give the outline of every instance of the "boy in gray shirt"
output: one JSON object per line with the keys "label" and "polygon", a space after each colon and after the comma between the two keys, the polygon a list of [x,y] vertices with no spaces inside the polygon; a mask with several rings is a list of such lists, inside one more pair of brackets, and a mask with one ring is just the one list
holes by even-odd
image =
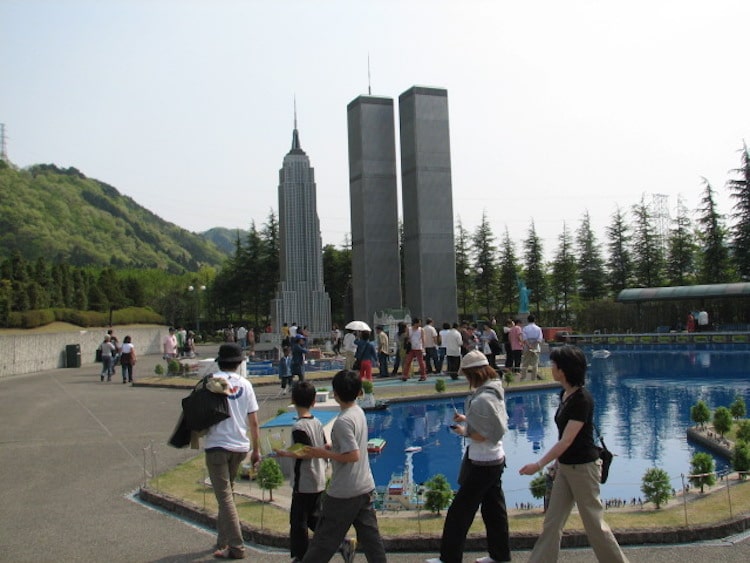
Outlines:
{"label": "boy in gray shirt", "polygon": [[303,559],[303,563],[318,563],[330,561],[344,539],[349,528],[353,525],[357,533],[357,541],[366,555],[369,563],[383,563],[387,562],[383,542],[379,532],[373,501],[375,485],[369,463],[367,448],[367,425],[364,411],[355,403],[362,387],[358,374],[348,370],[342,370],[335,375],[332,382],[335,400],[339,403],[341,411],[333,426],[331,436],[332,448],[318,447],[305,448],[305,457],[332,459],[333,472],[328,489],[323,497],[321,515],[316,528],[316,532]]}

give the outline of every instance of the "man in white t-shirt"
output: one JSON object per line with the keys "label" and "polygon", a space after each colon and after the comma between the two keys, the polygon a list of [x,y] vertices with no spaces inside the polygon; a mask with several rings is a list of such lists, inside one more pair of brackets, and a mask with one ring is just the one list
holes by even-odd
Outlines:
{"label": "man in white t-shirt", "polygon": [[[404,374],[410,373],[413,360],[416,358],[419,366],[420,374],[419,381],[426,381],[426,367],[424,359],[424,331],[421,326],[421,319],[415,318],[408,332],[409,336],[408,343],[411,349],[407,352],[403,369]],[[402,378],[405,382],[408,378],[405,374]]]}
{"label": "man in white t-shirt", "polygon": [[213,557],[227,559],[243,559],[246,554],[239,518],[234,501],[233,484],[240,465],[246,457],[252,446],[250,461],[254,466],[260,459],[259,425],[257,415],[259,406],[251,383],[237,373],[237,369],[245,359],[240,346],[234,342],[220,345],[219,356],[216,358],[220,371],[212,377],[226,380],[228,384],[227,392],[230,417],[210,427],[205,435],[205,454],[206,464],[218,505],[216,550]]}
{"label": "man in white t-shirt", "polygon": [[347,329],[343,339],[343,348],[345,359],[345,365],[344,369],[348,370],[352,370],[355,360],[355,355],[357,348],[356,343],[355,345],[356,336],[352,330]]}
{"label": "man in white t-shirt", "polygon": [[530,370],[530,380],[542,379],[538,374],[539,359],[541,351],[541,345],[543,341],[543,334],[541,328],[536,325],[534,315],[528,315],[528,323],[522,330],[523,354],[520,367],[521,373],[522,380]]}
{"label": "man in white t-shirt", "polygon": [[423,328],[424,332],[424,350],[425,354],[426,370],[428,374],[434,373],[435,374],[441,373],[438,367],[438,352],[437,348],[438,340],[438,334],[432,323],[433,323],[433,319],[427,317],[425,325]]}

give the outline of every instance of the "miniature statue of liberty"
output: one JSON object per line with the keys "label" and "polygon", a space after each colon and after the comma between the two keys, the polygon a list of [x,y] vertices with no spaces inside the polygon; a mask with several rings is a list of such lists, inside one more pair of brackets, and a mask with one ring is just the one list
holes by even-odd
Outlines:
{"label": "miniature statue of liberty", "polygon": [[521,279],[517,277],[517,282],[519,293],[519,313],[529,313],[529,297],[531,293],[531,290],[527,288],[525,282]]}

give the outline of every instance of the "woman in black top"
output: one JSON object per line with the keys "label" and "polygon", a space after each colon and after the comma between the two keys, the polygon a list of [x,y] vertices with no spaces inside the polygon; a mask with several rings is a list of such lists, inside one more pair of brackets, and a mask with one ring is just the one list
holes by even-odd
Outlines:
{"label": "woman in black top", "polygon": [[599,562],[628,562],[609,527],[604,521],[599,489],[601,470],[599,451],[595,444],[593,423],[594,399],[584,386],[587,362],[584,354],[578,347],[564,346],[553,350],[550,354],[553,378],[562,385],[559,407],[555,415],[555,421],[558,428],[559,441],[536,462],[525,465],[518,471],[523,475],[532,475],[542,470],[546,464],[556,460],[557,470],[542,531],[529,558],[529,563],[557,562],[563,528],[575,503],[577,507],[589,541]]}

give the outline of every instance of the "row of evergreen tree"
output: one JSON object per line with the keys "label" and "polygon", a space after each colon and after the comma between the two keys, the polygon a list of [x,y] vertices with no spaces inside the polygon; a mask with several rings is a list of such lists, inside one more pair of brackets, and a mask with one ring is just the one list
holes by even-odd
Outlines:
{"label": "row of evergreen tree", "polygon": [[[603,245],[592,229],[590,214],[585,211],[575,232],[565,224],[550,262],[545,259],[545,251],[532,220],[519,255],[507,227],[499,243],[486,216],[471,234],[459,220],[456,230],[456,273],[459,311],[463,316],[480,315],[499,318],[517,310],[520,278],[531,292],[531,309],[537,313],[552,312],[547,321],[558,325],[569,324],[580,311],[595,301],[612,300],[622,288],[741,281],[750,280],[750,151],[743,145],[740,165],[726,185],[734,202],[729,221],[717,208],[715,191],[708,181],[704,179],[701,203],[694,222],[688,209],[680,203],[665,241],[657,231],[653,211],[644,198],[628,209],[617,207],[607,228]],[[130,306],[151,307],[172,323],[189,325],[201,318],[220,322],[241,321],[263,327],[270,318],[270,304],[279,286],[279,224],[273,210],[259,229],[254,222],[244,240],[238,237],[234,254],[218,270],[206,267],[195,273],[175,275],[155,270],[123,270],[73,267],[60,263],[51,264],[42,258],[29,264],[17,253],[0,264],[0,323],[6,326],[9,312],[58,307],[103,311]],[[327,244],[323,250],[324,279],[332,304],[333,320],[344,323],[351,314],[351,249],[347,240],[340,248]],[[187,288],[206,286],[205,297]]]}

